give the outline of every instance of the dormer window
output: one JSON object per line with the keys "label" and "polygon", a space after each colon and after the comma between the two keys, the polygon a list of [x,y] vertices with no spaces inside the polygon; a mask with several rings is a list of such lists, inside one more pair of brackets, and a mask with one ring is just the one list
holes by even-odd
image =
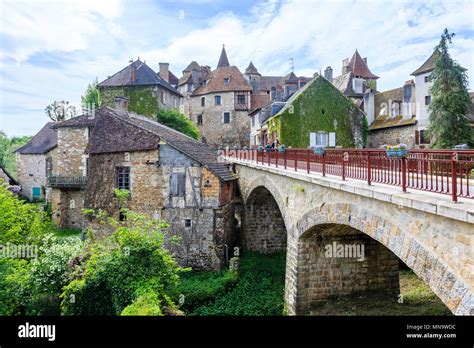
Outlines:
{"label": "dormer window", "polygon": [[229,85],[230,81],[230,77],[226,77],[228,78],[224,78],[224,85]]}

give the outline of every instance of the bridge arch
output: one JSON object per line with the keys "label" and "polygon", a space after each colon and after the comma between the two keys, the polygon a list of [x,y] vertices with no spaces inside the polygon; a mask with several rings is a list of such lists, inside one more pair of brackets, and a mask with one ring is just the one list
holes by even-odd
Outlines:
{"label": "bridge arch", "polygon": [[[301,314],[307,311],[312,301],[338,294],[342,295],[365,290],[382,290],[389,296],[395,296],[399,293],[398,258],[416,273],[454,313],[463,295],[468,289],[465,283],[450,269],[443,263],[439,262],[435,252],[424,247],[415,234],[411,232],[410,221],[394,221],[392,217],[378,212],[370,211],[358,205],[349,203],[322,203],[319,207],[310,209],[303,214],[292,228],[289,238],[294,247],[288,249],[285,295],[290,314]],[[361,263],[353,259],[339,259],[325,260],[323,253],[326,246],[333,243],[346,245],[351,244],[365,245],[366,261]],[[453,302],[453,294],[445,292],[447,282],[452,284],[448,288],[456,292],[457,303]],[[346,268],[347,275],[339,269]]]}
{"label": "bridge arch", "polygon": [[278,188],[272,181],[267,179],[263,180],[263,177],[257,177],[252,181],[251,185],[247,187],[247,191],[243,192],[244,200],[244,209],[242,229],[242,244],[245,249],[267,253],[272,253],[285,250],[287,243],[287,236],[288,216],[283,215],[285,211],[283,198]]}

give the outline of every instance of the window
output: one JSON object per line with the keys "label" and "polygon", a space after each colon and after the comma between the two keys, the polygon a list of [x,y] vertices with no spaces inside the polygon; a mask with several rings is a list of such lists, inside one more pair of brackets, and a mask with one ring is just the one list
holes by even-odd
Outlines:
{"label": "window", "polygon": [[116,170],[116,188],[124,190],[130,190],[130,167],[117,167]]}
{"label": "window", "polygon": [[190,219],[185,219],[184,222],[185,227],[188,228],[192,227],[192,220]]}
{"label": "window", "polygon": [[205,97],[201,97],[201,106],[204,107],[205,105]]}
{"label": "window", "polygon": [[238,95],[237,98],[237,103],[240,104],[245,104],[245,95]]}
{"label": "window", "polygon": [[210,179],[211,178],[207,178],[206,177],[204,186],[206,187],[210,187],[211,186]]}
{"label": "window", "polygon": [[430,143],[430,139],[429,138],[426,130],[421,130],[419,133],[420,140],[420,144],[428,144]]}
{"label": "window", "polygon": [[223,117],[223,122],[227,124],[230,123],[230,113],[228,112],[224,112]]}
{"label": "window", "polygon": [[391,108],[391,116],[398,116],[400,115],[401,107],[401,102],[399,101],[392,101]]}
{"label": "window", "polygon": [[224,78],[224,85],[228,85],[230,82],[230,78]]}
{"label": "window", "polygon": [[316,146],[321,146],[325,147],[327,146],[327,142],[328,134],[325,132],[317,132],[316,135]]}
{"label": "window", "polygon": [[170,195],[173,196],[184,196],[185,194],[185,181],[186,177],[185,173],[172,173],[170,177]]}
{"label": "window", "polygon": [[46,160],[46,176],[50,176],[52,173],[52,159],[51,157],[47,157]]}
{"label": "window", "polygon": [[428,75],[424,77],[424,81],[425,83],[430,82],[430,75]]}
{"label": "window", "polygon": [[165,102],[165,93],[161,88],[160,90],[160,99],[161,103],[165,104],[166,100]]}
{"label": "window", "polygon": [[425,105],[429,105],[431,102],[431,96],[425,96]]}
{"label": "window", "polygon": [[41,188],[39,187],[33,187],[32,190],[32,197],[35,198],[40,198],[41,196]]}
{"label": "window", "polygon": [[198,115],[197,116],[197,124],[199,125],[203,125],[203,118],[202,114]]}
{"label": "window", "polygon": [[215,98],[215,105],[221,105],[221,97],[220,95],[216,95]]}
{"label": "window", "polygon": [[255,116],[254,114],[251,118],[252,127],[255,127]]}

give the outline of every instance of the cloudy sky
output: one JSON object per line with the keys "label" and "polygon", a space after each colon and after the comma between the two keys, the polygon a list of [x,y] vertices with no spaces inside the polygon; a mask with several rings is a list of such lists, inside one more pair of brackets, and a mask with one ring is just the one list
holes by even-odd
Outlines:
{"label": "cloudy sky", "polygon": [[329,65],[333,67],[335,76],[340,73],[342,59],[352,56],[356,48],[367,59],[372,72],[381,77],[378,81],[378,89],[383,90],[398,87],[411,78],[410,73],[420,66],[431,53],[445,27],[456,34],[450,53],[460,64],[469,69],[471,89],[474,89],[474,6],[473,0],[461,1],[351,1],[347,0],[331,1],[250,1],[246,0],[232,1],[190,0],[177,1],[65,0],[44,1],[0,0],[0,129],[11,135],[31,135],[38,131],[47,120],[43,109],[54,100],[67,100],[78,105],[87,84],[97,77],[100,81],[126,66],[129,60],[139,57],[157,71],[159,62],[169,62],[171,70],[179,77],[183,68],[193,59],[204,65],[216,66],[221,47],[225,44],[231,65],[236,65],[243,71],[251,59],[261,73],[267,75],[283,75],[291,71],[290,58],[294,59],[295,72],[299,75],[311,76]]}

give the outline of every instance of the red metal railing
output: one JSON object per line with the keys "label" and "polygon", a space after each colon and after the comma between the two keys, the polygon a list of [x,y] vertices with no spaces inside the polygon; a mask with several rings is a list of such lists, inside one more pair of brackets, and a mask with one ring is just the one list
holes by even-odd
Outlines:
{"label": "red metal railing", "polygon": [[285,153],[272,150],[259,151],[255,150],[230,150],[224,151],[224,156],[228,158],[254,162],[264,165],[304,171],[308,173],[320,173],[324,176],[328,175],[339,176],[344,180],[348,178],[367,181],[368,185],[379,183],[397,186],[399,185],[405,193],[408,188],[451,195],[453,201],[457,201],[458,197],[474,199],[474,193],[471,187],[474,183],[474,150],[463,150],[459,151],[445,150],[410,150],[405,157],[388,157],[384,149],[326,149],[323,155],[315,154],[312,149],[286,149]]}

